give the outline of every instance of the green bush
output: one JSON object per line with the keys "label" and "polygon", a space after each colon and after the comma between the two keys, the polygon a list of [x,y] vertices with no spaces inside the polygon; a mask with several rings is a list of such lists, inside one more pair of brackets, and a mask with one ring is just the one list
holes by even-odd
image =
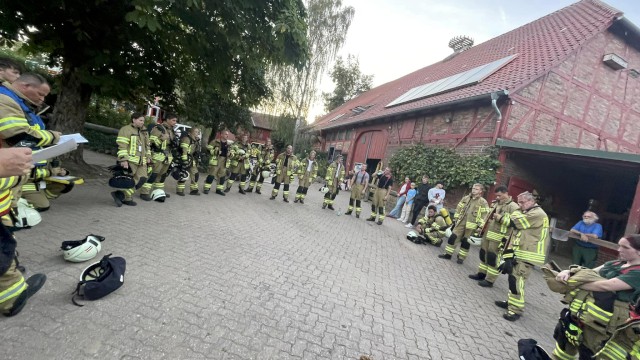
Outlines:
{"label": "green bush", "polygon": [[433,181],[438,180],[443,182],[446,188],[469,187],[476,183],[487,185],[493,185],[497,171],[501,164],[497,159],[497,148],[490,148],[486,154],[468,156],[460,155],[450,148],[438,147],[429,147],[420,144],[403,148],[393,155],[390,161],[390,165],[394,177],[399,179],[408,176],[412,179],[420,179],[423,174],[428,174]]}
{"label": "green bush", "polygon": [[117,151],[117,146],[116,142],[117,134],[107,134],[94,130],[85,128],[83,132],[83,136],[90,142],[84,146],[94,151],[114,155],[116,155]]}

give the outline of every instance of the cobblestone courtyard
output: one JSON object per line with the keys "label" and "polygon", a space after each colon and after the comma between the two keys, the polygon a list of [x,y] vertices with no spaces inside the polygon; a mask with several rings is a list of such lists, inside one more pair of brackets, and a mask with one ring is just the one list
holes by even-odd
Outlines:
{"label": "cobblestone courtyard", "polygon": [[[30,273],[45,272],[49,280],[18,317],[3,319],[3,359],[356,359],[365,354],[376,359],[517,359],[517,339],[535,338],[547,349],[552,349],[552,332],[561,306],[558,295],[548,291],[539,271],[534,271],[527,284],[525,316],[513,324],[502,318],[503,310],[496,307],[493,300],[506,300],[507,282],[502,276],[492,289],[482,288],[466,277],[477,269],[477,249],[473,248],[468,260],[462,265],[436,258],[442,249],[412,244],[403,238],[407,230],[398,221],[388,218],[381,227],[363,219],[370,213],[366,205],[361,220],[321,209],[320,184],[313,185],[304,205],[268,200],[271,185],[265,184],[262,195],[237,193],[236,187],[225,197],[214,195],[177,197],[173,181],[167,188],[173,196],[164,203],[138,201],[138,207],[115,208],[105,181],[93,180],[55,201],[40,226],[17,233],[21,261]],[[70,301],[80,273],[88,264],[65,263],[58,249],[62,240],[81,239],[92,232],[106,237],[101,255],[112,253],[128,260],[124,287],[106,297],[77,308]],[[348,195],[342,192],[335,201],[345,211]],[[88,154],[93,162],[104,162],[105,157]]]}

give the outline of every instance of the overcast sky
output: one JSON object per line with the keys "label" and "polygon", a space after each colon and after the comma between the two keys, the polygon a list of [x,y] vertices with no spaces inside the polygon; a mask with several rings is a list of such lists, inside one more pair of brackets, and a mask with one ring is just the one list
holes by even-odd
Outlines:
{"label": "overcast sky", "polygon": [[[374,75],[374,87],[383,84],[438,61],[442,59],[453,51],[447,46],[449,41],[453,36],[464,35],[472,37],[476,45],[551,13],[576,2],[572,0],[504,0],[492,1],[458,0],[343,0],[343,5],[355,7],[355,15],[348,33],[347,41],[340,53],[344,58],[348,54],[356,55],[359,59],[361,72]],[[604,2],[623,12],[635,25],[640,27],[640,0],[608,0]],[[321,100],[310,112],[310,121],[319,115],[325,114]],[[331,92],[334,86],[329,77],[324,76],[321,86],[322,91]]]}

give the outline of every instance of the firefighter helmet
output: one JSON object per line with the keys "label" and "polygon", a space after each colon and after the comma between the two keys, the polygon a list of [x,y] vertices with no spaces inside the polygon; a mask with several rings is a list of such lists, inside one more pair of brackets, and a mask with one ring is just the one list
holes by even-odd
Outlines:
{"label": "firefighter helmet", "polygon": [[151,199],[155,201],[162,202],[164,202],[166,197],[164,190],[160,189],[156,189],[151,192]]}
{"label": "firefighter helmet", "polygon": [[238,149],[237,152],[237,154],[241,156],[245,155],[245,153],[246,153],[244,149]]}
{"label": "firefighter helmet", "polygon": [[264,170],[261,174],[263,178],[267,178],[271,175],[270,171]]}
{"label": "firefighter helmet", "polygon": [[84,262],[93,259],[101,249],[101,243],[105,238],[101,236],[92,234],[87,236],[84,240],[68,241],[62,242],[61,248],[64,253],[64,259],[70,262]]}
{"label": "firefighter helmet", "polygon": [[177,181],[187,181],[189,178],[189,172],[186,170],[179,167],[174,167],[171,173],[171,176]]}
{"label": "firefighter helmet", "polygon": [[482,237],[476,236],[471,236],[468,238],[468,242],[472,245],[476,246],[480,246],[482,241]]}
{"label": "firefighter helmet", "polygon": [[407,233],[406,238],[411,241],[414,242],[418,239],[418,235],[416,231],[412,230]]}
{"label": "firefighter helmet", "polygon": [[320,193],[321,191],[324,195],[325,194],[329,192],[329,188],[326,186],[324,186],[320,188]]}
{"label": "firefighter helmet", "polygon": [[15,209],[13,213],[15,221],[14,222],[14,226],[18,228],[28,228],[36,225],[40,223],[42,219],[40,214],[25,198],[20,198]]}
{"label": "firefighter helmet", "polygon": [[448,238],[453,234],[452,229],[452,227],[448,227],[448,228],[444,230],[444,233],[447,238]]}
{"label": "firefighter helmet", "polygon": [[115,165],[108,168],[112,174],[112,176],[108,182],[109,186],[114,188],[121,189],[127,189],[135,187],[135,182],[129,168],[125,168],[120,165]]}

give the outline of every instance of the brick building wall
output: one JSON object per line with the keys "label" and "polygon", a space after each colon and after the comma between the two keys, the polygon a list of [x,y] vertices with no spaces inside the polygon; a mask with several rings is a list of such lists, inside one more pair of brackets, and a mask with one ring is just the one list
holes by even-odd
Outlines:
{"label": "brick building wall", "polygon": [[633,78],[628,71],[611,69],[602,62],[603,55],[614,52],[629,62],[628,69],[640,69],[640,52],[630,46],[609,32],[603,32],[596,36],[545,75],[511,94],[512,104],[509,110],[509,116],[501,132],[502,138],[528,143],[617,152],[640,154],[640,104],[637,100],[640,95],[640,79]]}

